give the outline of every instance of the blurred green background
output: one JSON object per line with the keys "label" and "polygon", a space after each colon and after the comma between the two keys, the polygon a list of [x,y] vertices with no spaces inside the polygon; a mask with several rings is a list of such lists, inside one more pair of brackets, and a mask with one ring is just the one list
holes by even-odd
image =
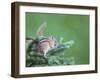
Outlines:
{"label": "blurred green background", "polygon": [[66,57],[74,57],[75,61],[76,66],[77,64],[89,64],[89,15],[81,15],[65,14],[59,14],[43,13],[38,13],[26,12],[25,17],[26,17],[25,21],[26,19],[26,37],[30,37],[35,38],[36,36],[36,32],[40,25],[44,22],[48,23],[47,24],[44,34],[44,35],[48,37],[49,36],[53,35],[58,40],[61,38],[59,37],[63,37],[65,42],[67,41],[74,40],[75,43],[73,44],[71,48],[65,50],[64,52]]}

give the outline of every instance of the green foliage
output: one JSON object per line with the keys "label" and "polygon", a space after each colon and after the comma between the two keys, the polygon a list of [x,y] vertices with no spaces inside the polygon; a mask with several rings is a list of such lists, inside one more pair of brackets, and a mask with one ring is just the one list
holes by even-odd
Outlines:
{"label": "green foliage", "polygon": [[33,40],[26,40],[26,67],[30,67],[41,66],[51,66],[66,65],[71,65],[75,64],[75,62],[74,57],[66,58],[64,51],[66,49],[70,48],[70,47],[72,44],[71,40],[70,42],[63,43],[62,40],[63,40],[62,37],[59,41],[60,44],[58,48],[50,50],[49,52],[48,50],[47,57],[42,56],[44,55],[40,55],[35,51],[35,47],[33,45]]}

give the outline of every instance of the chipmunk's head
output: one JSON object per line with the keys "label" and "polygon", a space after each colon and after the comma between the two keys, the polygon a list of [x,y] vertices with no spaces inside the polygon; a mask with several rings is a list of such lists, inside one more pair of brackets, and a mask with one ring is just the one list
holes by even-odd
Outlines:
{"label": "chipmunk's head", "polygon": [[50,47],[52,48],[56,48],[58,44],[57,40],[55,40],[57,39],[52,36],[51,36],[47,39],[49,39]]}

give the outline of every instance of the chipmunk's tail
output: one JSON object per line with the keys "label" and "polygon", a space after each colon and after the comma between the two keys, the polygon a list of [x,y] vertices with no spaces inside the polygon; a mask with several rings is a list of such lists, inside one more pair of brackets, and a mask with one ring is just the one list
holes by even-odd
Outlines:
{"label": "chipmunk's tail", "polygon": [[36,33],[37,36],[43,36],[46,25],[47,25],[46,22],[43,22],[39,27]]}

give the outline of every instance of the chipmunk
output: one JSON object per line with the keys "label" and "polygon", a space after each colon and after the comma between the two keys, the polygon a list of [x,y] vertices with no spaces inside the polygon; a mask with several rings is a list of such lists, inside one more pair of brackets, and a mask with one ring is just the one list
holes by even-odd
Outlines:
{"label": "chipmunk", "polygon": [[36,49],[38,53],[39,54],[45,56],[43,57],[47,57],[47,55],[48,51],[52,49],[57,48],[58,44],[57,40],[55,40],[57,39],[52,36],[48,37],[44,37],[44,31],[46,26],[46,22],[45,22],[41,24],[38,29],[36,33],[38,38],[34,41],[36,42],[35,45]]}

